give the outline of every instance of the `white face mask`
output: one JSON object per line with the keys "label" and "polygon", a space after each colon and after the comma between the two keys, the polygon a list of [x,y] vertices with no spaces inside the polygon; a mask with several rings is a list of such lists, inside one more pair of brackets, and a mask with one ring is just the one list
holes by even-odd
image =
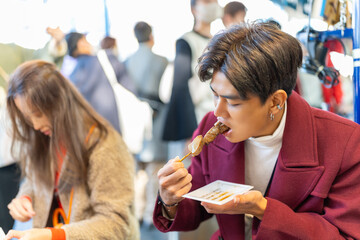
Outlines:
{"label": "white face mask", "polygon": [[223,14],[223,10],[219,4],[215,2],[214,3],[210,3],[206,4],[200,3],[196,5],[196,19],[203,22],[210,23],[217,19],[217,18],[221,18]]}

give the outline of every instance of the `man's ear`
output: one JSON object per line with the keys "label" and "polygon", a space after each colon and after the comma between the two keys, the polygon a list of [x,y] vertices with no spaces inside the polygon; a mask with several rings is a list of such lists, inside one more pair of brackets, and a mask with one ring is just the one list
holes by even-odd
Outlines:
{"label": "man's ear", "polygon": [[284,109],[284,106],[288,96],[287,97],[287,93],[284,90],[280,89],[278,90],[272,94],[271,101],[271,108],[273,113],[275,114],[280,111]]}
{"label": "man's ear", "polygon": [[151,48],[152,47],[153,47],[155,42],[154,41],[154,37],[152,33],[149,35],[149,39],[148,42]]}

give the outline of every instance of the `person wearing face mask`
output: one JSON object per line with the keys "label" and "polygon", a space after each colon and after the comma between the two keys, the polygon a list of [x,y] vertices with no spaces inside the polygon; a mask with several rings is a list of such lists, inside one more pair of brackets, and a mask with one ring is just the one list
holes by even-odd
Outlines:
{"label": "person wearing face mask", "polygon": [[[73,71],[70,75],[69,78],[85,98],[98,113],[110,122],[115,129],[119,132],[121,132],[117,107],[114,93],[105,73],[98,58],[94,53],[94,48],[87,40],[84,34],[76,32],[70,32],[65,37],[68,47],[68,54],[77,61],[76,65]],[[106,51],[107,56],[115,72],[118,82],[130,91],[132,92],[136,92],[134,84],[128,75],[124,65],[111,51]]]}
{"label": "person wearing face mask", "polygon": [[163,134],[163,139],[169,141],[169,154],[174,155],[181,155],[184,149],[185,143],[191,136],[193,132],[202,118],[212,107],[212,95],[208,85],[199,81],[195,69],[198,57],[201,55],[207,44],[212,36],[210,31],[211,23],[222,16],[222,9],[216,0],[191,0],[191,11],[194,17],[194,25],[192,31],[186,33],[176,41],[176,53],[174,63],[174,73],[173,86],[170,101],[168,105]]}

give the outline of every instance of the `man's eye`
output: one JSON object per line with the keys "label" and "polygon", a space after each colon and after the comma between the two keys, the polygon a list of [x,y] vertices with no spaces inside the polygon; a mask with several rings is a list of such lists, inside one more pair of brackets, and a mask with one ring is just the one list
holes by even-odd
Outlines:
{"label": "man's eye", "polygon": [[229,106],[234,107],[241,105],[238,103],[228,103]]}

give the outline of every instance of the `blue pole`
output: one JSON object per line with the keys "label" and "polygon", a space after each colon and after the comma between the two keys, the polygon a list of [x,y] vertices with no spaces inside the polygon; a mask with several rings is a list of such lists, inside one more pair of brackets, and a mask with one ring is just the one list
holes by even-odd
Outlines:
{"label": "blue pole", "polygon": [[109,17],[107,5],[106,0],[104,0],[104,10],[105,26],[105,36],[109,36],[110,34],[110,28]]}
{"label": "blue pole", "polygon": [[359,24],[360,22],[360,0],[354,0],[353,2],[354,6],[353,17],[352,21],[354,21],[353,26],[353,47],[354,69],[353,80],[354,82],[354,121],[358,123],[360,123],[360,114],[359,110],[360,106],[360,28]]}
{"label": "blue pole", "polygon": [[321,11],[320,12],[320,16],[323,17],[324,17],[324,13],[327,1],[325,0],[324,0],[322,4]]}

